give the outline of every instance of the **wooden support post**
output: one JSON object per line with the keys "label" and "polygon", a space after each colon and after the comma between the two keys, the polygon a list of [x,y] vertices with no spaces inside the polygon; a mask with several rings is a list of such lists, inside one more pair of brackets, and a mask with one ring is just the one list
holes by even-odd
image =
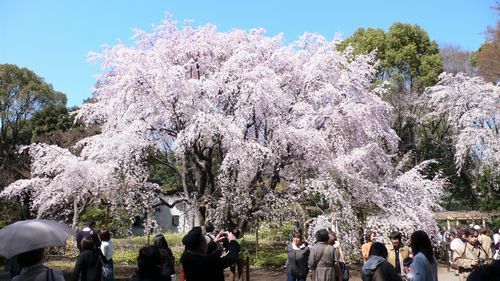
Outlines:
{"label": "wooden support post", "polygon": [[245,281],[249,281],[250,279],[250,268],[249,261],[249,257],[248,254],[246,258],[245,269]]}
{"label": "wooden support post", "polygon": [[256,237],[255,254],[256,258],[258,258],[259,244],[259,225],[257,222],[256,226],[256,230],[255,233]]}

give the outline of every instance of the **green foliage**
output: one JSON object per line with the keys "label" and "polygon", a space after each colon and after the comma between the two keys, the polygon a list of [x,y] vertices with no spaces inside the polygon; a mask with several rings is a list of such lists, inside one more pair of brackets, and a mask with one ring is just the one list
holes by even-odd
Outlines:
{"label": "green foliage", "polygon": [[435,54],[433,55],[428,55],[423,57],[421,63],[420,68],[419,87],[422,88],[433,85],[437,83],[438,77],[443,70],[443,60],[441,54]]}
{"label": "green foliage", "polygon": [[366,29],[362,28],[358,28],[351,37],[345,39],[339,46],[339,50],[345,50],[346,47],[350,45],[354,48],[354,55],[365,54],[371,53],[372,51],[377,50],[376,58],[382,61],[385,59],[386,43],[386,36],[385,32],[381,29],[377,29],[369,28]]}
{"label": "green foliage", "polygon": [[261,267],[270,267],[279,268],[283,267],[286,263],[288,257],[286,252],[284,248],[280,249],[268,247],[264,248],[263,246],[259,252],[258,256],[250,255],[250,262],[252,266]]}
{"label": "green foliage", "polygon": [[9,200],[4,199],[0,199],[0,213],[2,214],[0,217],[0,229],[4,227],[9,224],[14,223],[18,218],[21,209],[19,205],[15,202],[13,202]]}
{"label": "green foliage", "polygon": [[36,112],[30,120],[32,129],[32,135],[31,142],[35,143],[40,142],[57,145],[64,148],[68,148],[72,146],[81,139],[100,133],[100,129],[98,125],[85,126],[77,122],[75,124],[74,116],[69,113],[78,109],[75,107],[69,109],[63,106],[55,105],[50,105],[45,108]]}
{"label": "green foliage", "polygon": [[[181,179],[174,169],[171,166],[175,167],[176,163],[175,155],[172,153],[162,153],[155,151],[157,152],[151,152],[148,159],[150,175],[150,179],[158,180],[162,182],[161,183],[162,190],[168,194],[172,194],[179,191],[182,191],[182,184]],[[169,165],[165,165],[165,163],[169,163]]]}
{"label": "green foliage", "polygon": [[476,183],[476,189],[478,194],[480,210],[488,212],[493,211],[500,211],[500,175],[494,173],[491,167],[485,167],[482,171]]}
{"label": "green foliage", "polygon": [[434,170],[430,171],[434,174],[441,170],[442,175],[448,179],[448,183],[445,187],[445,195],[441,204],[446,210],[470,210],[474,209],[472,205],[474,201],[474,195],[470,186],[470,178],[466,173],[457,174],[454,157],[455,153],[455,148],[449,134],[449,126],[442,120],[434,120],[427,123],[421,124],[419,134],[420,138],[415,150],[417,157],[417,161],[423,161],[427,159],[434,159],[438,161],[437,165],[432,165],[430,168]]}
{"label": "green foliage", "polygon": [[31,140],[32,130],[30,119],[38,112],[50,106],[60,107],[64,107],[66,103],[66,97],[63,93],[55,91],[50,84],[46,83],[43,79],[30,70],[10,64],[0,64],[0,175],[0,186],[5,186],[9,183],[24,176],[26,177],[28,173],[27,169],[23,163],[16,154],[16,148],[18,145],[29,144]]}
{"label": "green foliage", "polygon": [[72,127],[75,119],[70,116],[67,108],[63,105],[48,104],[48,106],[34,113],[31,119],[30,118],[33,133],[33,137],[46,133],[58,130],[66,130]]}
{"label": "green foliage", "polygon": [[291,236],[294,226],[291,222],[286,222],[280,225],[273,223],[267,222],[263,222],[259,227],[259,239],[267,240],[272,241],[286,242]]}
{"label": "green foliage", "polygon": [[108,221],[106,224],[106,209],[96,205],[93,205],[86,210],[80,217],[80,226],[83,226],[87,221],[92,220],[96,222],[96,229],[101,229],[105,228],[111,231],[115,237],[122,237],[127,235],[132,223],[128,218],[128,215],[124,216],[120,216],[119,214],[109,215]]}
{"label": "green foliage", "polygon": [[493,218],[491,223],[489,224],[490,228],[495,229],[499,229],[500,227],[500,216],[495,216],[497,217]]}
{"label": "green foliage", "polygon": [[96,222],[96,228],[99,229],[103,228],[104,223],[105,219],[105,210],[99,208],[95,206],[93,206],[89,208],[80,216],[80,222],[81,226],[84,226],[86,222],[92,220]]}
{"label": "green foliage", "polygon": [[407,88],[411,91],[413,90],[422,91],[424,87],[435,84],[438,76],[442,71],[442,59],[439,53],[438,46],[435,41],[431,41],[427,32],[417,25],[413,25],[402,23],[394,23],[386,33],[382,29],[362,28],[358,29],[354,34],[339,45],[339,49],[343,50],[350,45],[354,48],[354,54],[368,54],[375,50],[377,51],[376,58],[380,60],[379,77],[384,80],[388,80],[400,85],[399,88]]}
{"label": "green foliage", "polygon": [[[285,249],[286,241],[290,236],[284,236],[279,239],[273,238],[274,240],[268,238],[264,238],[260,235],[261,233],[259,229],[259,238],[258,253],[255,252],[257,247],[254,233],[247,233],[244,238],[245,240],[245,247],[248,253],[250,260],[250,265],[257,267],[272,267],[276,268],[283,267],[287,260],[287,253]],[[269,235],[266,237],[273,237],[273,235]],[[281,240],[278,242],[275,240]]]}
{"label": "green foliage", "polygon": [[113,260],[115,264],[135,264],[137,263],[138,251],[127,250],[125,251],[116,251],[113,256]]}
{"label": "green foliage", "polygon": [[168,243],[171,247],[174,246],[184,247],[182,243],[182,238],[186,235],[183,233],[164,233],[164,235]]}

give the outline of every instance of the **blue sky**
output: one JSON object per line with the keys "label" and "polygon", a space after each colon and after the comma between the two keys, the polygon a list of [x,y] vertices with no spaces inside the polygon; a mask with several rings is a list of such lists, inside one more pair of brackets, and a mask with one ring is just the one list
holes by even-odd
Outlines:
{"label": "blue sky", "polygon": [[128,40],[132,35],[132,28],[139,28],[150,32],[152,24],[159,24],[166,12],[170,12],[175,20],[192,19],[194,26],[213,23],[222,31],[238,28],[247,29],[263,26],[271,36],[283,32],[287,41],[295,40],[305,32],[316,32],[330,39],[339,31],[344,38],[350,36],[357,28],[364,27],[382,28],[386,30],[395,22],[418,24],[428,32],[431,38],[441,44],[458,44],[467,50],[476,50],[484,40],[483,32],[488,25],[494,25],[498,18],[490,7],[495,5],[495,0],[385,0],[305,1],[249,0],[245,1],[213,0],[198,1],[180,0],[80,0],[0,0],[0,63],[8,63],[31,69],[54,86],[56,90],[64,92],[68,97],[68,106],[80,105],[84,99],[90,97],[95,75],[99,73],[99,66],[88,63],[86,57],[87,51],[99,51],[102,44],[113,45],[119,39]]}

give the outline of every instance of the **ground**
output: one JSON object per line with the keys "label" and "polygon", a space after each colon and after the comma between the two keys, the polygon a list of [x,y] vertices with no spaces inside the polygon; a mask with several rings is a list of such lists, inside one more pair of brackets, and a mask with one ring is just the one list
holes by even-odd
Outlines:
{"label": "ground", "polygon": [[[257,281],[273,281],[286,280],[286,275],[284,271],[280,271],[267,269],[262,269],[251,269],[251,273],[250,278],[252,281],[256,280]],[[447,271],[446,267],[440,267],[438,274],[438,281],[458,281],[458,276],[456,276],[451,272]],[[359,272],[355,271],[349,281],[361,281],[360,274]]]}
{"label": "ground", "polygon": [[[286,280],[286,275],[284,270],[278,269],[256,268],[251,268],[250,273],[250,280],[255,281],[273,281]],[[452,272],[448,272],[445,267],[440,267],[438,279],[441,281],[458,281],[458,277],[453,274]],[[122,266],[118,268],[118,276],[131,276],[134,272],[134,267],[122,267]],[[361,281],[359,271],[351,270],[353,276],[351,277],[350,281]],[[2,271],[0,274],[0,281],[8,281],[8,274]],[[116,281],[124,280],[128,280],[128,278],[125,277],[121,278],[117,278]],[[227,281],[230,281],[229,278],[225,277]],[[65,280],[69,280],[68,278]]]}

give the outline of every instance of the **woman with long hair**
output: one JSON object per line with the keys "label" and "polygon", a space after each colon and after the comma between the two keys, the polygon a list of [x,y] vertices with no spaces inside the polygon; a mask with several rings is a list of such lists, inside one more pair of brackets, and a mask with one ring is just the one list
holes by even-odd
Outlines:
{"label": "woman with long hair", "polygon": [[166,276],[162,275],[161,268],[161,256],[160,252],[158,248],[154,246],[145,246],[139,250],[139,254],[137,260],[137,264],[138,268],[135,275],[128,281],[169,281],[171,280],[170,276]]}
{"label": "woman with long hair", "polygon": [[167,242],[163,234],[158,234],[154,237],[153,242],[153,246],[157,247],[159,249],[161,254],[162,274],[166,276],[171,276],[175,274],[175,258],[172,251],[169,247]]}
{"label": "woman with long hair", "polygon": [[410,268],[410,274],[408,275],[411,281],[437,281],[437,262],[434,257],[431,242],[426,232],[420,230],[414,232],[411,236],[410,240],[412,252],[414,256]]}

